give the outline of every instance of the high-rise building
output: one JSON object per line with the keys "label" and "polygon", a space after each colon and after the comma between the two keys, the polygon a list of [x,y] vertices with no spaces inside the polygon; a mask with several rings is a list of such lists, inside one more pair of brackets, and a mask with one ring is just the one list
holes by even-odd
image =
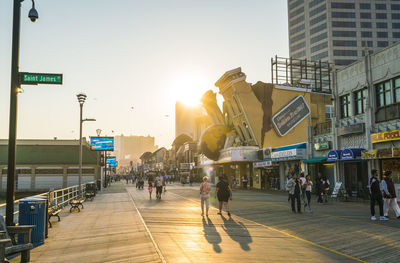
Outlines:
{"label": "high-rise building", "polygon": [[192,140],[197,141],[200,139],[202,131],[208,126],[203,127],[208,123],[207,120],[208,120],[205,111],[201,105],[193,106],[188,106],[181,102],[177,101],[175,105],[175,138],[183,134],[189,136]]}
{"label": "high-rise building", "polygon": [[288,17],[290,57],[315,61],[329,62],[334,64],[339,67],[353,63],[365,55],[366,49],[370,53],[394,43],[400,39],[400,1],[395,0],[288,0]]}
{"label": "high-rise building", "polygon": [[150,136],[126,136],[123,135],[119,136],[115,136],[115,149],[114,153],[116,156],[120,166],[129,166],[131,162],[136,163],[140,163],[140,156],[145,152],[154,152],[159,147],[155,145],[155,138]]}

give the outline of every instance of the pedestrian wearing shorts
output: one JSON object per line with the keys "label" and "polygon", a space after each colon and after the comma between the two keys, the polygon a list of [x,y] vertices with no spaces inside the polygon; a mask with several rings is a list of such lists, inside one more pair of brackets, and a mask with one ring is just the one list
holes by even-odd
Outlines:
{"label": "pedestrian wearing shorts", "polygon": [[232,191],[230,186],[225,175],[221,177],[220,177],[218,182],[216,186],[215,197],[216,199],[218,196],[219,206],[219,210],[218,214],[222,216],[222,206],[224,205],[228,214],[228,216],[231,216],[230,211],[229,204],[229,200],[232,200]]}
{"label": "pedestrian wearing shorts", "polygon": [[206,215],[208,218],[209,204],[209,200],[211,188],[211,186],[208,182],[208,177],[204,175],[202,184],[200,186],[200,191],[201,205],[201,209],[202,211],[201,216],[204,216],[204,204],[206,207]]}

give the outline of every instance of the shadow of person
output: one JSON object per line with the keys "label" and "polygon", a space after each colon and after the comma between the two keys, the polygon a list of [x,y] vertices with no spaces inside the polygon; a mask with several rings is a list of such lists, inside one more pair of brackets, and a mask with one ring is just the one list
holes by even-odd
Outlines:
{"label": "shadow of person", "polygon": [[239,243],[241,247],[244,251],[250,251],[251,249],[249,245],[251,242],[252,244],[252,238],[249,232],[245,226],[242,222],[237,222],[231,217],[230,216],[227,220],[223,215],[222,218],[224,222],[224,226],[222,227],[228,235],[229,235],[231,239]]}
{"label": "shadow of person", "polygon": [[215,252],[220,253],[222,252],[222,250],[219,244],[220,244],[222,240],[220,235],[217,231],[216,228],[210,218],[207,217],[207,221],[203,216],[202,223],[203,221],[203,229],[204,235],[206,239],[209,243],[213,245],[213,248]]}

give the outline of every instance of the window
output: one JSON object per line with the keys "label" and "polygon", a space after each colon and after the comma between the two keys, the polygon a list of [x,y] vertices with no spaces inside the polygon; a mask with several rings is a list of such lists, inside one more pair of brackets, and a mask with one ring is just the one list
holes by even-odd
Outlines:
{"label": "window", "polygon": [[320,40],[327,39],[327,32],[325,32],[321,34],[316,36],[316,37],[311,38],[310,43],[311,44],[313,44],[320,41]]}
{"label": "window", "polygon": [[375,4],[375,9],[378,10],[386,10],[386,4]]}
{"label": "window", "polygon": [[385,13],[376,13],[376,19],[387,19],[387,14]]}
{"label": "window", "polygon": [[353,12],[332,12],[332,18],[355,18],[355,13]]}
{"label": "window", "polygon": [[251,133],[250,129],[247,123],[245,122],[243,122],[243,126],[244,126],[248,136],[249,140],[252,140],[253,139]]}
{"label": "window", "polygon": [[327,28],[327,24],[325,23],[323,24],[322,24],[318,26],[311,29],[310,30],[310,35],[312,35],[323,30]]}
{"label": "window", "polygon": [[294,52],[305,47],[306,46],[306,42],[302,42],[293,46],[291,46],[291,50]]}
{"label": "window", "polygon": [[400,32],[393,32],[392,36],[394,37],[392,38],[400,38]]}
{"label": "window", "polygon": [[236,107],[238,111],[238,113],[241,113],[242,112],[241,109],[240,105],[236,97],[237,96],[233,96],[233,98],[235,102]]}
{"label": "window", "polygon": [[290,34],[293,35],[305,29],[305,24],[303,24],[299,26],[290,30]]}
{"label": "window", "polygon": [[400,13],[392,13],[392,20],[396,20],[400,19]]}
{"label": "window", "polygon": [[391,6],[391,10],[400,10],[400,4],[392,4]]}
{"label": "window", "polygon": [[238,125],[237,128],[239,132],[240,137],[244,140],[246,139],[244,135],[243,131],[240,125]]}
{"label": "window", "polygon": [[377,32],[377,37],[380,38],[388,38],[388,32]]}
{"label": "window", "polygon": [[349,46],[356,47],[357,45],[357,41],[343,40],[333,40],[333,46]]}
{"label": "window", "polygon": [[387,23],[382,22],[378,22],[377,24],[376,22],[376,28],[387,28]]}
{"label": "window", "polygon": [[363,31],[362,33],[361,31],[361,36],[364,38],[372,38],[372,32],[367,31]]}
{"label": "window", "polygon": [[[354,28],[356,27],[356,23],[355,22],[351,22],[337,21],[332,21],[332,27],[339,27]],[[365,21],[364,23],[366,23]]]}
{"label": "window", "polygon": [[357,54],[357,50],[334,50],[333,52],[334,56],[358,56]]}
{"label": "window", "polygon": [[340,104],[341,118],[345,118],[350,116],[349,113],[349,106],[350,104],[349,95],[345,95],[340,97]]}
{"label": "window", "polygon": [[368,3],[360,3],[360,9],[365,10],[367,10],[371,9],[371,5]]}
{"label": "window", "polygon": [[391,90],[390,81],[386,81],[386,82],[378,84],[376,87],[377,106],[379,108],[386,106],[391,104]]}
{"label": "window", "polygon": [[400,77],[399,77],[395,79],[394,80],[394,93],[395,103],[400,103]]}
{"label": "window", "polygon": [[333,32],[333,37],[356,37],[356,31],[333,31],[332,34]]}
{"label": "window", "polygon": [[325,52],[322,52],[316,55],[311,57],[311,61],[317,61],[324,58],[328,57],[328,51],[323,51]]}
{"label": "window", "polygon": [[333,116],[333,106],[331,105],[325,105],[325,116],[326,120],[331,120]]}
{"label": "window", "polygon": [[388,41],[378,41],[377,44],[378,47],[387,47],[388,45]]}
{"label": "window", "polygon": [[344,66],[354,63],[357,60],[345,59],[337,59],[339,60],[334,60],[335,65]]}
{"label": "window", "polygon": [[392,28],[395,29],[400,29],[400,23],[392,23]]}
{"label": "window", "polygon": [[321,13],[322,12],[326,9],[326,5],[324,4],[317,8],[312,10],[309,12],[309,16],[310,18],[316,15]]}
{"label": "window", "polygon": [[289,22],[290,27],[291,27],[300,23],[304,21],[305,17],[303,16],[305,15],[301,16]]}
{"label": "window", "polygon": [[373,47],[373,41],[362,41],[362,47],[366,47],[365,46],[369,47]]}
{"label": "window", "polygon": [[291,44],[296,42],[300,40],[303,40],[305,37],[305,32],[302,33],[294,37],[292,37],[290,38],[290,42]]}
{"label": "window", "polygon": [[355,115],[365,113],[367,101],[367,89],[361,89],[363,90],[356,91],[354,95],[355,109]]}
{"label": "window", "polygon": [[289,14],[289,18],[295,17],[296,16],[302,13],[304,13],[304,7],[302,7],[298,9],[293,11]]}
{"label": "window", "polygon": [[326,14],[322,14],[322,15],[310,20],[309,24],[311,25],[309,26],[312,26],[322,21],[326,20]]}
{"label": "window", "polygon": [[328,42],[324,42],[315,46],[311,47],[311,53],[314,53],[320,50],[328,47]]}
{"label": "window", "polygon": [[298,58],[306,56],[306,51],[304,50],[299,52],[298,52],[292,55],[293,58]]}
{"label": "window", "polygon": [[331,3],[331,8],[344,9],[355,9],[355,4],[353,3],[337,3],[333,2],[335,3]]}
{"label": "window", "polygon": [[304,0],[299,0],[294,2],[289,5],[289,9],[291,10],[298,7],[300,5],[304,3]]}
{"label": "window", "polygon": [[370,22],[360,22],[361,29],[362,28],[372,28],[372,23]]}
{"label": "window", "polygon": [[371,19],[371,13],[360,13],[360,18],[363,19]]}
{"label": "window", "polygon": [[309,7],[310,9],[319,4],[325,1],[326,0],[314,0],[309,3]]}

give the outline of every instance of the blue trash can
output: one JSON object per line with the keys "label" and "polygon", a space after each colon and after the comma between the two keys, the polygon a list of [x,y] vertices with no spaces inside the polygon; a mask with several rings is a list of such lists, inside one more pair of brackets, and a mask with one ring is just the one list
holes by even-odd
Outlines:
{"label": "blue trash can", "polygon": [[[31,241],[34,247],[44,244],[45,234],[45,226],[46,222],[45,218],[46,210],[46,200],[37,198],[30,198],[32,197],[20,200],[19,205],[19,225],[35,225],[36,227],[32,229],[31,236]],[[19,235],[19,243],[23,243],[22,236],[23,235]]]}

